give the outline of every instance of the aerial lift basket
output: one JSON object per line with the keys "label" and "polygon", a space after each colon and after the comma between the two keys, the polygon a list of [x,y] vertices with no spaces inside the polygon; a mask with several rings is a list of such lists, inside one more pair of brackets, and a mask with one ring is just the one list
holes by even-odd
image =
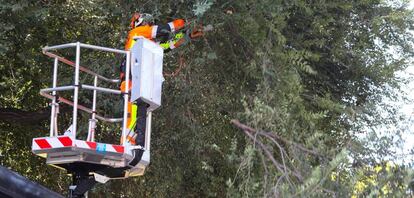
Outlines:
{"label": "aerial lift basket", "polygon": [[[40,95],[51,99],[51,115],[49,137],[34,138],[32,142],[32,152],[46,159],[47,164],[67,170],[71,173],[81,172],[95,175],[96,180],[103,183],[110,179],[120,179],[135,176],[143,175],[150,161],[150,147],[152,111],[158,108],[161,104],[161,89],[163,80],[162,71],[163,49],[153,42],[141,37],[136,39],[136,43],[131,51],[127,51],[79,43],[71,43],[43,48],[43,53],[54,59],[53,80],[52,87],[40,90]],[[126,64],[125,79],[128,82],[132,76],[132,85],[131,92],[124,93],[117,89],[112,89],[98,86],[98,80],[119,85],[120,79],[111,79],[101,75],[81,65],[81,52],[83,48],[124,55]],[[145,148],[129,144],[126,137],[128,132],[127,122],[128,110],[128,102],[139,99],[149,104],[145,137]],[[123,95],[123,118],[109,118],[98,114],[97,93],[105,93]],[[122,131],[119,144],[112,144],[95,141],[95,131],[98,120],[110,123],[122,122]],[[63,103],[73,107],[72,124],[64,133],[58,131],[58,107]],[[72,85],[57,86],[58,82],[58,63],[74,67],[74,81]],[[78,129],[78,109],[91,115],[86,139],[77,139]],[[80,104],[79,97],[81,89],[93,91],[93,95],[91,108]],[[76,48],[76,58],[74,62],[57,55],[55,51],[66,48]],[[94,85],[81,84],[79,78],[80,71],[93,77]],[[138,164],[131,166],[129,162],[134,161],[136,149],[145,150]],[[57,92],[74,91],[71,99],[61,97]]]}

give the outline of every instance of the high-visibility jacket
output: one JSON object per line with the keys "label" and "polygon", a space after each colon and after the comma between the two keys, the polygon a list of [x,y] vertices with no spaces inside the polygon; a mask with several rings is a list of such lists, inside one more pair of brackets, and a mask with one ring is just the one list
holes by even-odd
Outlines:
{"label": "high-visibility jacket", "polygon": [[[171,34],[176,32],[182,29],[185,25],[185,21],[182,19],[176,19],[166,24],[154,25],[145,25],[139,26],[129,31],[125,44],[125,50],[130,50],[136,42],[134,38],[141,36],[147,39],[154,41],[155,38],[160,39],[164,41],[163,43],[159,43],[161,47],[165,50],[173,49],[181,45],[185,44],[188,39],[183,33],[178,33],[172,38],[170,38]],[[123,82],[125,75],[124,77],[125,67],[125,63],[121,63],[121,79]]]}
{"label": "high-visibility jacket", "polygon": [[[170,39],[170,34],[182,29],[185,25],[185,21],[182,19],[177,19],[166,24],[156,25],[151,25],[153,26],[147,25],[139,26],[135,28],[128,32],[128,36],[125,45],[125,50],[130,50],[135,43],[135,37],[141,36],[153,41],[156,38],[158,38],[166,40]],[[163,43],[160,43],[160,45],[164,50],[173,49],[177,47],[183,43],[185,43],[180,40],[184,40],[182,32],[176,35],[172,39]],[[122,63],[120,68],[121,72],[120,77],[122,81],[121,90],[125,91],[125,84],[124,80],[125,74],[125,63]],[[131,86],[128,87],[131,89]]]}
{"label": "high-visibility jacket", "polygon": [[183,28],[186,22],[182,19],[177,19],[170,22],[168,24],[158,25],[151,25],[153,26],[147,25],[139,26],[129,31],[127,39],[125,45],[125,50],[129,50],[134,46],[135,42],[134,38],[140,36],[144,37],[150,40],[154,40],[156,38],[163,38],[167,39],[170,35],[170,33],[173,33]]}
{"label": "high-visibility jacket", "polygon": [[[175,32],[183,28],[184,28],[185,23],[184,19],[176,19],[164,25],[145,25],[139,26],[135,28],[128,32],[128,36],[125,45],[125,50],[130,50],[134,46],[136,37],[141,36],[152,41],[156,38],[163,40],[168,40],[171,35],[170,34]],[[164,50],[173,49],[184,43],[177,40],[181,39],[181,40],[185,38],[175,36],[174,38],[164,43],[160,43],[160,45]],[[121,63],[121,79],[123,82],[125,75],[125,63]]]}

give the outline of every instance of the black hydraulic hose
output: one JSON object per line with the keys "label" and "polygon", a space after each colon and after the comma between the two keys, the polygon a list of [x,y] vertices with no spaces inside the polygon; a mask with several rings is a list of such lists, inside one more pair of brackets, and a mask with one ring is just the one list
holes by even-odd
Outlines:
{"label": "black hydraulic hose", "polygon": [[32,181],[31,181],[15,172],[8,169],[0,165],[0,197],[22,198],[30,197],[31,198],[63,198],[63,196],[55,192],[50,190],[43,186]]}

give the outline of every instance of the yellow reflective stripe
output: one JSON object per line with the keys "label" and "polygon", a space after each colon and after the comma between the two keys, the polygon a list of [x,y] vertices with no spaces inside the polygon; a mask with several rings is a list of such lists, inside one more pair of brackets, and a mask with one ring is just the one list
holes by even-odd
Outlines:
{"label": "yellow reflective stripe", "polygon": [[134,45],[136,41],[134,40],[136,39],[132,39],[132,40],[129,45],[128,50],[132,49],[132,48]]}
{"label": "yellow reflective stripe", "polygon": [[137,116],[137,110],[138,108],[136,104],[132,104],[131,109],[131,113],[130,111],[131,115],[130,120],[130,124],[128,128],[132,130],[136,123],[137,118],[136,114]]}
{"label": "yellow reflective stripe", "polygon": [[175,48],[174,44],[179,40],[184,37],[184,33],[180,32],[180,33],[175,34],[174,38],[172,40],[162,43],[159,44],[164,50],[170,48],[170,49],[174,49]]}
{"label": "yellow reflective stripe", "polygon": [[184,33],[180,32],[180,33],[175,34],[175,40],[178,40],[184,37]]}
{"label": "yellow reflective stripe", "polygon": [[169,47],[169,43],[167,42],[163,43],[158,44],[164,49],[168,49]]}

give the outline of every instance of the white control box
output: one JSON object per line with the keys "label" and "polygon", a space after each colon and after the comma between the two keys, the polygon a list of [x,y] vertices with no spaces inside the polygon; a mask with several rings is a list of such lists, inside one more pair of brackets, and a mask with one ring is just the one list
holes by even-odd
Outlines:
{"label": "white control box", "polygon": [[135,101],[139,99],[149,104],[151,106],[147,110],[152,111],[161,106],[161,98],[162,84],[164,80],[162,70],[163,72],[163,49],[159,45],[154,42],[149,40],[142,37],[138,37],[135,44],[131,50],[131,64],[132,80],[131,101]]}

